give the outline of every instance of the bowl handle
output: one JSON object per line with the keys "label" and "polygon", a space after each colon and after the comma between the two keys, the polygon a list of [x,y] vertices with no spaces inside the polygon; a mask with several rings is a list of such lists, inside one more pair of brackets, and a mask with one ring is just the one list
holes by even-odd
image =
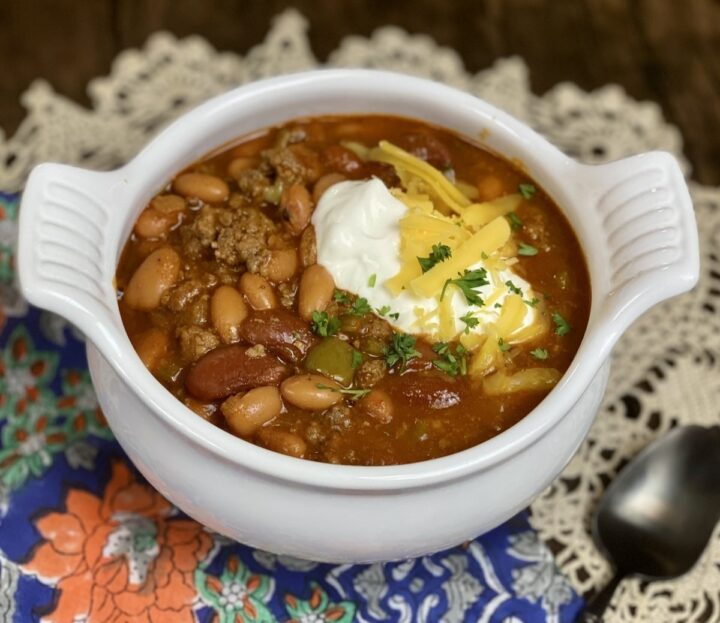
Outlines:
{"label": "bowl handle", "polygon": [[92,172],[64,165],[45,164],[35,167],[30,176],[21,201],[18,249],[18,271],[22,292],[30,303],[58,314],[74,324],[108,355],[117,354],[116,342],[112,337],[112,329],[120,322],[113,282],[115,263],[114,251],[120,233],[116,220],[123,217],[118,210],[109,207],[118,205],[118,197],[124,190],[122,170],[106,173]]}
{"label": "bowl handle", "polygon": [[670,153],[651,152],[603,165],[581,167],[580,182],[587,201],[588,190],[596,205],[610,265],[609,282],[604,284],[607,294],[603,302],[602,314],[617,337],[634,321],[656,303],[692,289],[699,278],[698,235],[693,206],[685,179],[676,160]]}

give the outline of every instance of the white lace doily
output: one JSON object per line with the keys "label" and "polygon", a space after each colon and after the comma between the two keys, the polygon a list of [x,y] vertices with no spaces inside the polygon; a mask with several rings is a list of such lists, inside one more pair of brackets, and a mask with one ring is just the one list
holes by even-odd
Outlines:
{"label": "white lace doily", "polygon": [[[702,242],[702,270],[700,285],[691,293],[660,305],[635,324],[616,347],[607,398],[588,439],[561,477],[532,504],[532,523],[557,554],[557,562],[578,590],[586,594],[609,579],[609,569],[594,547],[588,532],[589,515],[600,493],[622,464],[652,439],[679,423],[717,424],[720,417],[720,189],[691,184]],[[265,41],[243,56],[217,52],[199,37],[178,40],[166,33],[153,34],[143,49],[120,53],[109,76],[91,81],[89,89],[93,109],[86,110],[54,92],[46,81],[35,81],[21,99],[29,115],[9,141],[0,134],[0,190],[19,190],[32,166],[42,161],[58,161],[94,168],[111,168],[130,158],[168,121],[205,99],[249,80],[319,66],[306,37],[306,21],[295,11],[287,11],[277,18]],[[656,148],[672,152],[689,172],[677,130],[665,122],[656,104],[635,102],[615,85],[588,94],[571,84],[561,84],[540,97],[530,93],[526,66],[520,58],[501,59],[490,68],[474,75],[467,72],[457,54],[422,36],[412,36],[394,27],[383,27],[370,38],[347,37],[327,61],[332,66],[380,67],[429,77],[472,92],[529,123],[572,156],[587,162],[605,161]],[[720,622],[720,528],[694,571],[677,581],[650,583],[628,580],[619,588],[608,622]]]}

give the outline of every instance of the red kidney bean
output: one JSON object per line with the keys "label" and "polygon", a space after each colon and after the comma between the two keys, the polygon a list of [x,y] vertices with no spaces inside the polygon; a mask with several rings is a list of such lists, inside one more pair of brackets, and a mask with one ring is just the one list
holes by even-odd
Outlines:
{"label": "red kidney bean", "polygon": [[310,329],[309,325],[292,312],[280,308],[269,310],[260,310],[253,313],[243,321],[240,327],[240,334],[243,340],[252,344],[260,344],[264,346],[274,354],[286,361],[293,363],[297,363],[302,360],[311,346],[315,344],[316,340]]}
{"label": "red kidney bean", "polygon": [[352,179],[368,179],[376,177],[382,181],[388,188],[400,187],[400,180],[392,165],[382,162],[372,161],[364,162],[362,167],[348,176]]}
{"label": "red kidney bean", "polygon": [[396,141],[397,145],[409,153],[426,162],[432,166],[443,171],[451,167],[452,164],[449,150],[443,143],[436,138],[428,134],[416,133],[411,133],[405,135]]}
{"label": "red kidney bean", "polygon": [[332,145],[325,148],[321,154],[321,160],[325,167],[337,173],[348,174],[358,170],[363,166],[363,161],[352,151],[340,145]]}
{"label": "red kidney bean", "polygon": [[190,368],[185,378],[185,387],[191,396],[202,401],[216,401],[245,390],[260,386],[278,386],[292,371],[273,356],[266,354],[263,349],[234,344],[217,348],[204,355]]}
{"label": "red kidney bean", "polygon": [[461,384],[444,374],[436,374],[432,372],[408,372],[398,377],[392,385],[383,388],[393,396],[399,397],[398,403],[410,406],[424,407],[439,410],[451,407],[460,403],[464,393]]}

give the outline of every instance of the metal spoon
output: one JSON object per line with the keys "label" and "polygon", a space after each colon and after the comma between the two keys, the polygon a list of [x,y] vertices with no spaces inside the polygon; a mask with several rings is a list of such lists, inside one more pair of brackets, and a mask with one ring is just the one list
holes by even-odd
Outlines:
{"label": "metal spoon", "polygon": [[620,582],[627,576],[638,575],[647,580],[672,579],[689,571],[701,555],[720,516],[720,425],[709,428],[694,425],[676,429],[647,447],[625,467],[607,489],[594,516],[593,531],[595,542],[613,564],[615,572],[613,579],[588,604],[578,619],[578,623],[600,623],[604,612]]}

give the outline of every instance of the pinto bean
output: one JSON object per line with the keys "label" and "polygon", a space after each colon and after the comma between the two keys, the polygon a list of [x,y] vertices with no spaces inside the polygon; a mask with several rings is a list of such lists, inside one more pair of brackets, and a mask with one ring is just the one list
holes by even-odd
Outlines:
{"label": "pinto bean", "polygon": [[153,198],[149,206],[160,212],[169,214],[181,212],[186,208],[186,202],[182,197],[172,194],[163,194],[165,195],[160,195]]}
{"label": "pinto bean", "polygon": [[283,405],[280,393],[276,387],[272,386],[256,387],[246,393],[232,396],[225,400],[221,406],[221,410],[232,431],[242,436],[248,436],[252,434],[263,425],[279,415]]}
{"label": "pinto bean", "polygon": [[505,190],[503,182],[497,175],[491,174],[487,174],[479,180],[477,186],[479,194],[479,198],[483,201],[491,201],[505,194]]}
{"label": "pinto bean", "polygon": [[162,212],[152,207],[148,207],[141,213],[136,222],[133,230],[136,235],[142,238],[159,238],[165,235],[171,228],[177,224],[180,218],[180,213],[168,213]]}
{"label": "pinto bean", "polygon": [[243,171],[244,171],[255,166],[257,159],[253,157],[240,157],[232,159],[228,166],[228,174],[232,177],[237,179]]}
{"label": "pinto bean", "polygon": [[136,270],[130,279],[124,293],[123,299],[129,307],[141,310],[151,310],[159,307],[162,296],[176,283],[180,275],[181,267],[181,260],[176,251],[169,247],[162,247],[149,255]]}
{"label": "pinto bean", "polygon": [[229,187],[221,178],[208,174],[191,172],[179,175],[173,182],[173,190],[184,197],[191,198],[197,198],[206,203],[221,203],[227,200],[229,193]]}
{"label": "pinto bean", "polygon": [[313,188],[312,198],[316,204],[320,201],[320,199],[327,189],[335,184],[346,180],[347,178],[343,175],[339,173],[329,173],[318,179]]}
{"label": "pinto bean", "polygon": [[210,314],[213,325],[222,341],[227,344],[237,342],[240,338],[240,326],[249,313],[248,306],[240,293],[233,286],[223,285],[215,290],[210,301]]}
{"label": "pinto bean", "polygon": [[188,370],[185,379],[185,388],[192,397],[202,401],[216,401],[245,390],[259,386],[272,385],[276,386],[291,373],[289,368],[274,357],[255,347],[246,347],[236,344],[218,347],[204,355]]}
{"label": "pinto bean", "polygon": [[359,401],[358,406],[371,417],[384,424],[388,423],[392,420],[393,414],[393,405],[391,397],[383,390],[374,389]]}
{"label": "pinto bean", "polygon": [[255,312],[243,321],[240,327],[240,334],[243,340],[252,344],[261,344],[276,355],[289,362],[294,363],[301,361],[311,346],[315,344],[316,340],[307,323],[303,321],[291,312],[284,309],[277,309],[273,310],[260,310]]}
{"label": "pinto bean", "polygon": [[280,200],[280,208],[284,211],[287,216],[289,226],[292,232],[297,235],[301,233],[309,223],[313,207],[313,201],[306,187],[300,184],[293,184],[283,191]]}
{"label": "pinto bean", "polygon": [[298,458],[304,458],[307,448],[307,444],[300,436],[292,432],[280,430],[276,428],[262,428],[258,434],[258,439],[262,445],[271,450],[290,456]]}
{"label": "pinto bean", "polygon": [[342,401],[343,397],[339,391],[340,385],[334,381],[324,376],[316,374],[303,374],[289,377],[282,382],[280,389],[283,398],[289,403],[299,408],[312,411],[318,411],[326,409]]}
{"label": "pinto bean", "polygon": [[245,296],[253,309],[260,310],[272,309],[278,307],[278,301],[277,296],[273,288],[267,280],[263,277],[253,273],[247,272],[242,275],[240,282],[240,289]]}
{"label": "pinto bean", "polygon": [[300,282],[298,298],[298,310],[301,317],[305,320],[309,322],[314,311],[324,311],[331,300],[335,287],[334,281],[330,273],[321,265],[315,264],[306,268],[302,275]]}
{"label": "pinto bean", "polygon": [[294,248],[287,248],[283,249],[276,249],[271,251],[269,261],[261,270],[264,276],[273,282],[278,283],[284,282],[290,280],[297,272],[299,262],[297,252]]}
{"label": "pinto bean", "polygon": [[310,224],[302,233],[299,244],[299,252],[301,264],[305,267],[315,264],[317,260],[317,252],[316,239],[314,227]]}
{"label": "pinto bean", "polygon": [[170,336],[164,331],[156,327],[153,327],[142,333],[135,342],[134,346],[137,353],[143,363],[149,371],[154,372],[161,361],[168,353],[170,346]]}

